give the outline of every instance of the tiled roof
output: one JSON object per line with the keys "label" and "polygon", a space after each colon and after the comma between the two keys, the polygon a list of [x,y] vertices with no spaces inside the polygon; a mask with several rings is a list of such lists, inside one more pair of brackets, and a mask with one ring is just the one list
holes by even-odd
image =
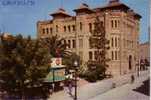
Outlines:
{"label": "tiled roof", "polygon": [[53,16],[61,14],[61,15],[70,16],[70,15],[66,13],[66,12],[63,8],[59,8],[57,11],[49,15]]}
{"label": "tiled roof", "polygon": [[88,5],[84,3],[83,3],[76,9],[74,9],[75,12],[83,10],[84,10],[91,12],[95,12],[91,9],[90,9]]}

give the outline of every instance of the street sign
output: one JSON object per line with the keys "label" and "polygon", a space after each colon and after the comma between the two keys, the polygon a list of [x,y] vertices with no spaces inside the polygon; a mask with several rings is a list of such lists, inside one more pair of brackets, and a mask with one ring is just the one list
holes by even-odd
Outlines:
{"label": "street sign", "polygon": [[62,63],[62,58],[51,58],[52,63],[51,64],[51,68],[62,67],[63,66]]}

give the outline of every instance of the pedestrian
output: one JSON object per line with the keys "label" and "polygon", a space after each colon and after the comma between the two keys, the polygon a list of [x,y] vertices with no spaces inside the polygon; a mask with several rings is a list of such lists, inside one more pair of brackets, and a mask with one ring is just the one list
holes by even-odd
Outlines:
{"label": "pedestrian", "polygon": [[134,83],[135,79],[134,75],[131,75],[131,83]]}
{"label": "pedestrian", "polygon": [[49,87],[49,94],[52,95],[53,91],[53,86],[51,84]]}
{"label": "pedestrian", "polygon": [[73,85],[72,84],[72,80],[70,80],[68,85],[69,93],[72,97],[72,91]]}
{"label": "pedestrian", "polygon": [[68,90],[68,80],[67,78],[64,82],[64,91],[68,93],[69,93]]}

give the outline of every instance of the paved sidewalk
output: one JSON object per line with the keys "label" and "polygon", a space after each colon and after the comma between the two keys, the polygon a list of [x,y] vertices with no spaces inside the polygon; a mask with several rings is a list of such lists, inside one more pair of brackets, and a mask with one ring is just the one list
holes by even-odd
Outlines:
{"label": "paved sidewalk", "polygon": [[121,86],[106,92],[107,93],[104,93],[94,97],[95,98],[88,99],[91,100],[149,100],[149,96],[143,94],[132,90],[135,89],[143,84],[142,82],[145,78],[146,77],[141,77],[143,78],[136,79],[134,83],[130,84],[132,83],[129,83],[125,85]]}
{"label": "paved sidewalk", "polygon": [[[113,83],[115,83],[117,87],[121,86],[125,84],[130,83],[130,78],[131,74],[128,74],[126,75],[114,78],[107,79],[94,83],[89,83],[80,87],[78,87],[78,100],[88,100],[94,98],[94,100],[98,100],[100,99],[95,99],[95,97],[96,97],[110,90],[110,92],[113,87]],[[52,95],[48,100],[73,100],[73,99],[68,93],[64,91],[59,91],[61,92],[58,92]],[[138,80],[137,84],[138,86],[142,84],[141,83],[140,81],[146,80],[149,76],[149,71],[144,71],[140,73],[140,77],[136,80]],[[136,88],[136,84],[134,87]],[[73,93],[74,95],[74,90]],[[102,100],[104,100],[103,98]],[[112,100],[111,98],[110,100]],[[135,75],[136,77],[136,74]]]}

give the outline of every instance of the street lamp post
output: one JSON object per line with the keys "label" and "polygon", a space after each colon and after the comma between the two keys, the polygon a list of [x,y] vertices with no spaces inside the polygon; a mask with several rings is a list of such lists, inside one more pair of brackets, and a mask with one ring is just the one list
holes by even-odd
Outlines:
{"label": "street lamp post", "polygon": [[75,94],[74,92],[75,95],[74,100],[77,100],[77,73],[78,61],[75,60],[74,62],[75,72]]}
{"label": "street lamp post", "polygon": [[139,78],[139,69],[140,65],[138,60],[137,65],[137,75]]}

